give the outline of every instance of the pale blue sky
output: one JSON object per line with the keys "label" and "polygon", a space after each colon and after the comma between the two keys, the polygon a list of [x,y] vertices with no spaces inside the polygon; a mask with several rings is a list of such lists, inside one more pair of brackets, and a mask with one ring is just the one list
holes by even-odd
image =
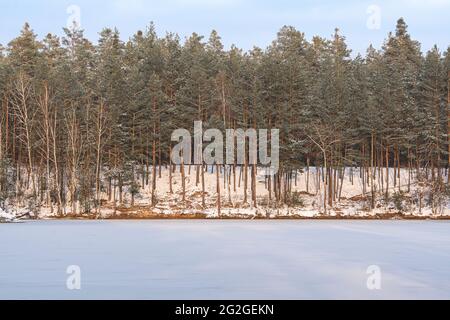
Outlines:
{"label": "pale blue sky", "polygon": [[[232,44],[245,49],[251,49],[253,45],[265,47],[274,39],[278,30],[284,25],[292,25],[305,33],[308,39],[315,35],[330,37],[335,27],[339,27],[347,38],[349,46],[356,52],[364,52],[371,42],[379,49],[388,32],[394,30],[396,21],[401,15],[406,19],[413,37],[422,43],[422,50],[426,51],[436,44],[444,51],[450,44],[450,0],[372,0],[364,1],[348,0],[339,1],[325,0],[321,1],[303,0],[152,0],[0,0],[0,43],[6,44],[17,35],[24,22],[28,21],[40,38],[50,31],[60,35],[70,15],[66,12],[70,5],[77,5],[81,10],[81,25],[89,39],[96,41],[100,30],[104,27],[117,27],[121,32],[122,37],[125,41],[136,31],[144,28],[151,21],[155,22],[158,33],[162,35],[167,31],[178,32],[183,38],[195,31],[207,37],[212,29],[218,30],[227,48]],[[374,5],[381,10],[380,28],[366,27],[371,16],[376,17],[377,10],[368,13],[368,8]]]}

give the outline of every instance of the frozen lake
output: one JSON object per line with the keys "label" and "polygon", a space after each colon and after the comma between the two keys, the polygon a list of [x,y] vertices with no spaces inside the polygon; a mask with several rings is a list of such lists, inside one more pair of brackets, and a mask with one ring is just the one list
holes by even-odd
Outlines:
{"label": "frozen lake", "polygon": [[[317,299],[407,299],[450,298],[450,222],[415,222],[389,221],[371,222],[335,221],[83,221],[42,221],[17,224],[0,224],[0,299]],[[73,264],[81,269],[81,290],[67,290],[67,268]],[[367,268],[373,264],[381,268],[381,290],[369,290]]]}

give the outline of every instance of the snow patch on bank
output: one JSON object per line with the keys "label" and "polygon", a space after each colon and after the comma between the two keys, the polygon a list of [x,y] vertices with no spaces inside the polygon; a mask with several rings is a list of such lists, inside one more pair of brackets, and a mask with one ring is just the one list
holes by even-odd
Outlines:
{"label": "snow patch on bank", "polygon": [[[185,167],[185,201],[183,201],[182,177],[179,168],[170,174],[169,168],[161,168],[161,176],[158,167],[156,181],[156,205],[152,206],[152,192],[151,180],[143,185],[139,177],[140,189],[133,202],[129,185],[123,186],[123,194],[120,198],[119,188],[113,188],[112,194],[108,195],[103,189],[101,193],[102,206],[98,212],[93,205],[91,214],[84,214],[79,202],[75,204],[76,213],[68,202],[63,210],[63,216],[104,219],[113,218],[134,219],[157,218],[225,218],[255,219],[298,218],[305,219],[324,218],[345,219],[402,218],[437,219],[450,218],[450,204],[444,205],[439,212],[433,212],[424,199],[421,207],[411,199],[420,191],[414,178],[406,168],[401,170],[399,180],[393,169],[389,169],[389,196],[399,193],[403,197],[402,210],[397,209],[392,200],[384,201],[385,190],[379,178],[374,180],[377,196],[374,209],[371,209],[370,198],[370,184],[361,178],[360,170],[353,168],[345,168],[341,187],[336,192],[336,198],[332,207],[324,208],[323,175],[318,168],[311,167],[309,171],[300,171],[295,174],[291,185],[292,193],[296,193],[296,202],[288,206],[281,203],[275,203],[273,191],[270,197],[262,168],[258,169],[256,192],[258,206],[254,207],[251,198],[251,185],[245,190],[242,168],[236,168],[236,174],[229,171],[229,178],[224,182],[224,169],[221,170],[219,183],[221,190],[221,210],[220,215],[217,204],[217,176],[209,167],[204,176],[205,184],[203,192],[200,181],[197,181],[197,166]],[[57,206],[47,207],[43,203],[33,215],[29,209],[7,204],[3,220],[14,218],[19,219],[35,218],[40,219],[51,219],[56,217]],[[65,198],[69,199],[70,195],[66,193]],[[386,168],[381,171],[386,174]]]}
{"label": "snow patch on bank", "polygon": [[0,223],[12,222],[13,221],[16,219],[15,215],[10,212],[3,210],[5,209],[0,208]]}

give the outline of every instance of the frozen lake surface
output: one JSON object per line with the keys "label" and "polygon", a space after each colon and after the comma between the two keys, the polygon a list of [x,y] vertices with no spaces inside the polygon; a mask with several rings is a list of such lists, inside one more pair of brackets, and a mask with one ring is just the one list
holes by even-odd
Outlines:
{"label": "frozen lake surface", "polygon": [[[40,221],[17,224],[0,224],[0,299],[392,299],[396,298],[409,299],[450,299],[450,222],[411,222],[395,221],[365,222],[343,221],[85,221]],[[66,288],[67,266],[75,265],[81,267],[81,290],[70,291]],[[381,268],[381,290],[368,290],[367,285],[367,268],[374,264]]]}

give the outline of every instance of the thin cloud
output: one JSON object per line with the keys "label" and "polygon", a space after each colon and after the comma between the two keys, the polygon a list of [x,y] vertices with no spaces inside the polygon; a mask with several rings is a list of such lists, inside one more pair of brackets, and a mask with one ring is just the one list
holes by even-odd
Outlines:
{"label": "thin cloud", "polygon": [[134,13],[138,14],[148,10],[157,11],[165,11],[181,9],[185,9],[191,7],[213,8],[220,7],[227,7],[234,6],[240,3],[241,0],[176,0],[156,1],[134,0],[115,0],[113,4],[115,10],[122,13]]}
{"label": "thin cloud", "polygon": [[174,2],[176,4],[186,6],[205,6],[212,7],[223,6],[227,6],[239,4],[240,0],[171,0],[173,1],[168,1],[168,3]]}
{"label": "thin cloud", "polygon": [[450,6],[450,0],[425,0],[427,1],[421,0],[404,0],[402,1],[405,5],[410,6],[420,7],[429,8],[438,8]]}
{"label": "thin cloud", "polygon": [[115,10],[122,12],[139,12],[145,8],[149,3],[149,2],[142,0],[115,0],[113,5]]}

